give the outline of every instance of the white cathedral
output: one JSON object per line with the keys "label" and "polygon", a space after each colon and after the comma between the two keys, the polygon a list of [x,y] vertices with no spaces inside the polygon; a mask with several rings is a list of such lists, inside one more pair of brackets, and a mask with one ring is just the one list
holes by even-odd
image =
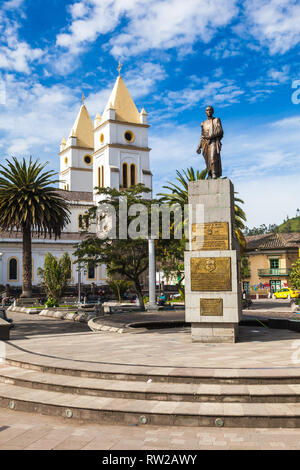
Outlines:
{"label": "white cathedral", "polygon": [[[67,251],[73,261],[74,246],[82,241],[82,233],[86,228],[83,216],[88,209],[99,202],[96,187],[109,187],[119,189],[125,189],[138,183],[142,183],[152,190],[152,174],[150,170],[148,139],[148,123],[147,114],[144,109],[139,112],[118,70],[119,74],[105,108],[102,117],[98,112],[93,124],[83,100],[82,105],[67,140],[63,138],[60,147],[60,191],[62,195],[68,202],[71,213],[70,222],[65,228],[60,238],[56,240],[37,236],[33,233],[32,244],[33,286],[40,284],[41,280],[37,274],[38,267],[43,267],[46,253],[51,252],[54,256],[59,257]],[[21,286],[22,282],[22,234],[17,232],[5,233],[1,232],[0,237],[0,285]],[[95,283],[97,285],[106,284],[106,273],[105,264],[97,267],[88,267],[81,274],[81,282],[85,284]],[[71,286],[78,283],[78,273],[76,266],[72,264]]]}

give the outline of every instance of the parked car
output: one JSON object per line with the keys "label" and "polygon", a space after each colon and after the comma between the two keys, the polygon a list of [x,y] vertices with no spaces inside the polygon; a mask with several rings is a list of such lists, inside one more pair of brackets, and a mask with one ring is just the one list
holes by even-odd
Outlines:
{"label": "parked car", "polygon": [[297,298],[299,297],[300,291],[294,289],[288,288],[290,287],[285,287],[274,293],[272,297],[278,299]]}

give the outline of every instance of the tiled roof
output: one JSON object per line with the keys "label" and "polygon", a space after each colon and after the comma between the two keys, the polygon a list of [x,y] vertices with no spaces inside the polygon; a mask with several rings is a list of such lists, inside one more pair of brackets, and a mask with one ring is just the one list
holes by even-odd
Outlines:
{"label": "tiled roof", "polygon": [[287,248],[296,248],[300,247],[300,235],[299,231],[294,233],[275,233],[258,235],[250,236],[246,237],[246,251],[257,250],[273,249],[280,248],[280,249]]}
{"label": "tiled roof", "polygon": [[68,201],[76,201],[93,202],[93,193],[91,192],[77,191],[68,191],[59,189],[58,192],[61,196],[62,197]]}

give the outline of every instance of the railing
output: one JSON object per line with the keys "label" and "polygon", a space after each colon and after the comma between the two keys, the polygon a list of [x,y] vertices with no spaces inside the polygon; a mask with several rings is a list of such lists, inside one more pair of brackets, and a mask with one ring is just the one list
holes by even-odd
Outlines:
{"label": "railing", "polygon": [[258,275],[259,277],[272,276],[289,276],[291,269],[287,268],[271,268],[267,269],[258,269]]}

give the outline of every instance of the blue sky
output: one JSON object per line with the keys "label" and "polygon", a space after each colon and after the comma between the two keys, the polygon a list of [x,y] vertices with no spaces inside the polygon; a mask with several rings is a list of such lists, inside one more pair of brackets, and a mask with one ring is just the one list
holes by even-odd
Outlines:
{"label": "blue sky", "polygon": [[120,59],[123,65],[122,75],[139,110],[144,107],[149,115],[149,142],[151,149],[151,167],[154,177],[154,191],[158,192],[167,181],[175,179],[175,170],[189,167],[204,168],[203,158],[195,153],[200,135],[200,122],[205,118],[204,107],[213,103],[216,116],[221,118],[224,130],[222,155],[224,176],[230,177],[245,203],[249,226],[281,222],[288,215],[293,218],[299,205],[300,147],[300,104],[292,103],[293,81],[300,80],[300,3],[293,0],[247,0],[240,2],[233,0],[116,0],[9,0],[0,2],[0,160],[11,157],[33,156],[50,162],[52,168],[59,170],[58,148],[63,136],[67,137],[80,107],[82,92],[87,96],[86,103],[92,119],[98,111],[102,112],[117,75],[116,67]]}

